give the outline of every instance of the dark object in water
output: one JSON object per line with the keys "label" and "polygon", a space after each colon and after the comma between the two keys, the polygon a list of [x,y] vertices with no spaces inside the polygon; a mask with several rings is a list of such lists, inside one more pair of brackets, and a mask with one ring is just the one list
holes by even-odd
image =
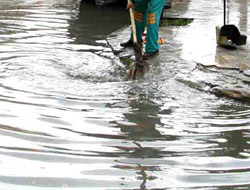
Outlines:
{"label": "dark object in water", "polygon": [[135,57],[135,63],[131,69],[129,70],[128,75],[128,79],[131,80],[136,80],[138,78],[142,77],[145,73],[146,69],[148,68],[146,63],[143,58],[142,51],[142,44],[135,43],[134,47]]}
{"label": "dark object in water", "polygon": [[226,25],[226,0],[224,0],[224,25],[220,28],[218,25],[216,28],[216,32],[217,44],[221,46],[227,47],[234,48],[239,45],[244,45],[246,44],[247,36],[243,35],[241,35],[238,29],[235,25]]}
{"label": "dark object in water", "polygon": [[236,45],[242,45],[246,44],[246,39],[248,38],[244,35],[241,35],[238,29],[235,25],[226,25],[222,26],[222,27],[220,31],[220,36],[224,36],[229,40],[230,40]]}

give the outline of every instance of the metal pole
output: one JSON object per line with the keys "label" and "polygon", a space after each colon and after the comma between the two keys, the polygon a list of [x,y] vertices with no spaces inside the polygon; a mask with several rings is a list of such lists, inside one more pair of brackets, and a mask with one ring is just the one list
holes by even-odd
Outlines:
{"label": "metal pole", "polygon": [[224,0],[224,25],[226,25],[226,0]]}

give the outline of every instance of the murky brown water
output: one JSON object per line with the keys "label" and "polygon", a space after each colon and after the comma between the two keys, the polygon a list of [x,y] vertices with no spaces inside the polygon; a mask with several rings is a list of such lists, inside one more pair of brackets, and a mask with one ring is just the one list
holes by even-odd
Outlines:
{"label": "murky brown water", "polygon": [[[0,142],[0,190],[41,189],[92,189],[96,190],[127,189],[164,189],[183,190],[200,189],[204,190],[225,189],[250,189],[250,163],[250,104],[217,97],[211,94],[192,89],[177,82],[174,78],[175,72],[166,71],[166,76],[160,79],[148,78],[135,82],[125,82],[123,78],[125,68],[113,54],[105,41],[106,35],[128,23],[127,12],[123,7],[109,6],[104,8],[88,5],[79,8],[79,2],[72,0],[57,1],[47,0],[0,0]],[[170,66],[174,71],[175,65]]]}

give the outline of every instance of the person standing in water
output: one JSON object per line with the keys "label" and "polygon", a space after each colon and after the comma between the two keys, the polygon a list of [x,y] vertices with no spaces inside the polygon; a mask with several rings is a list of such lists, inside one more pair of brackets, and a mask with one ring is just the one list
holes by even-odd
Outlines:
{"label": "person standing in water", "polygon": [[[143,33],[146,27],[147,27],[147,40],[145,49],[145,53],[143,55],[144,59],[146,59],[154,57],[158,55],[160,46],[158,42],[159,34],[159,28],[161,15],[165,4],[165,0],[131,0],[133,1],[128,1],[127,8],[133,8],[134,10],[134,15],[136,26],[136,31],[137,35],[138,43],[142,43],[142,39]],[[119,44],[123,47],[132,47],[134,44],[132,34],[130,38],[127,42]]]}

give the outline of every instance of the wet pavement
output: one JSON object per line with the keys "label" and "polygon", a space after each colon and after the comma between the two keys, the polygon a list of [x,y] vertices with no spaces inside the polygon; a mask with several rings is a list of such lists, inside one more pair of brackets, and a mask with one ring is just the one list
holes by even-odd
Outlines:
{"label": "wet pavement", "polygon": [[[217,45],[216,38],[216,26],[222,27],[223,23],[223,0],[187,1],[182,1],[174,1],[171,9],[164,10],[164,18],[190,18],[195,20],[187,26],[168,26],[160,28],[160,36],[165,42],[161,47],[159,56],[147,62],[153,67],[161,65],[160,68],[169,70],[169,73],[173,73],[176,80],[183,83],[200,90],[204,90],[222,96],[239,99],[250,99],[250,92],[249,88],[250,78],[250,56],[249,52],[250,48],[249,38],[244,46],[239,46],[235,49],[228,49]],[[242,35],[250,36],[250,25],[248,24],[249,16],[248,9],[250,1],[237,1],[227,1],[227,12],[226,17],[228,21],[226,24],[233,24],[237,26]],[[132,55],[133,51],[130,49],[122,49],[118,44],[128,38],[130,31],[130,27],[125,27],[113,33],[109,36],[108,40],[114,51],[120,58]],[[150,70],[146,75],[150,75],[150,77],[166,77],[164,76],[154,76],[153,76]]]}

